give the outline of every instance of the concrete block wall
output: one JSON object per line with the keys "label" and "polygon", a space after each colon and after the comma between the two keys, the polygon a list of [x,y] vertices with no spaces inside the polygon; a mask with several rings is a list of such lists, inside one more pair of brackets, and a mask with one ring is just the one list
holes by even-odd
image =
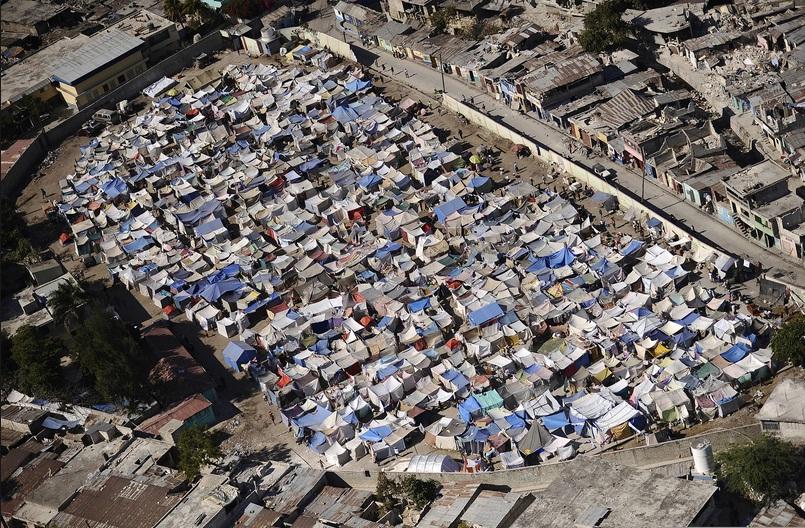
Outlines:
{"label": "concrete block wall", "polygon": [[596,456],[609,462],[621,465],[639,468],[645,468],[691,457],[690,444],[697,439],[706,439],[710,441],[715,452],[728,448],[734,445],[743,445],[751,442],[761,434],[760,424],[751,424],[731,429],[719,430],[678,440],[670,441],[655,445],[615,451],[607,451],[600,453]]}

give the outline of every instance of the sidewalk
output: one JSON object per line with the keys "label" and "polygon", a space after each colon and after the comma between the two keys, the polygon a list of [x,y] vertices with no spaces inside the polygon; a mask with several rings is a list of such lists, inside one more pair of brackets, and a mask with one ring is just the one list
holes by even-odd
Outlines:
{"label": "sidewalk", "polygon": [[[775,252],[761,247],[669,190],[625,166],[603,157],[592,156],[588,159],[583,156],[576,156],[567,150],[568,145],[577,146],[564,133],[542,122],[510,109],[487,94],[449,75],[444,75],[444,82],[447,93],[461,101],[462,96],[480,110],[560,154],[589,166],[599,163],[614,171],[617,176],[616,184],[639,195],[644,184],[644,197],[667,216],[677,220],[702,235],[714,245],[735,256],[765,264],[767,277],[780,280],[795,285],[805,284],[805,268]],[[349,43],[355,48],[363,51],[362,55],[376,55],[369,67],[382,74],[426,94],[436,96],[436,90],[442,90],[442,76],[440,72],[426,65],[403,59],[396,58],[379,48],[366,49],[358,45],[357,40],[348,36]],[[319,19],[310,24],[313,28],[343,39],[343,35],[334,25],[335,17]]]}

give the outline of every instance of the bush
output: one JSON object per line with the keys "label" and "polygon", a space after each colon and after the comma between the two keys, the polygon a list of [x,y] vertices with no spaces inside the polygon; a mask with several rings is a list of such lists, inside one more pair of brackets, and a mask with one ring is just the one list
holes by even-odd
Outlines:
{"label": "bush", "polygon": [[640,2],[633,0],[607,0],[597,5],[584,19],[584,29],[579,37],[579,42],[586,51],[593,53],[613,50],[621,47],[627,40],[629,33],[625,23],[621,20],[621,16],[627,8],[641,8]]}
{"label": "bush", "polygon": [[188,480],[193,480],[200,475],[200,471],[203,466],[221,457],[221,453],[218,447],[215,443],[211,435],[203,430],[198,426],[190,426],[179,434],[178,440],[176,444],[179,456],[178,462],[180,470],[184,472]]}
{"label": "bush", "polygon": [[750,500],[766,504],[772,503],[780,499],[793,499],[796,495],[795,487],[791,485],[801,474],[805,460],[800,449],[792,444],[773,437],[764,435],[751,444],[733,447],[717,454],[717,476],[724,484],[727,489]]}
{"label": "bush", "polygon": [[421,510],[430,503],[437,498],[440,487],[436,481],[430,479],[424,480],[411,476],[406,476],[401,481],[401,489],[409,503],[414,506],[417,510]]}
{"label": "bush", "polygon": [[776,357],[784,361],[789,362],[801,367],[805,367],[805,316],[798,314],[788,321],[778,330],[773,335],[771,341],[771,347]]}

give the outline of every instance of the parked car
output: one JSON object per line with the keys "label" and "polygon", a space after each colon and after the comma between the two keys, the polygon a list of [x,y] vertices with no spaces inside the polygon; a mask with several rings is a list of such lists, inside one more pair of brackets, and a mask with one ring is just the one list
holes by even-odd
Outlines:
{"label": "parked car", "polygon": [[79,136],[87,136],[92,137],[98,135],[104,127],[104,124],[94,120],[95,119],[91,119],[83,124],[79,132]]}
{"label": "parked car", "polygon": [[93,114],[92,119],[99,122],[107,124],[113,124],[120,123],[122,119],[121,115],[117,111],[108,109],[101,109]]}
{"label": "parked car", "polygon": [[592,167],[594,173],[602,178],[606,180],[612,179],[615,175],[614,171],[605,168],[602,164],[598,163]]}

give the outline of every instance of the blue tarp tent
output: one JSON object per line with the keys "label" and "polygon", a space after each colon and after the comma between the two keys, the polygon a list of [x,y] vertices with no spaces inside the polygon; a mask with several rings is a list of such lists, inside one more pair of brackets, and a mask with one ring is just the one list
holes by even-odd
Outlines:
{"label": "blue tarp tent", "polygon": [[332,412],[321,406],[317,406],[314,410],[291,420],[292,423],[299,428],[307,427],[308,428],[317,426],[324,422],[327,418],[331,416]]}
{"label": "blue tarp tent", "polygon": [[255,358],[257,354],[255,349],[246,343],[242,341],[233,340],[226,346],[223,352],[224,362],[233,370],[238,371],[240,370],[240,366],[248,363]]}
{"label": "blue tarp tent", "polygon": [[216,218],[209,222],[200,225],[195,228],[196,236],[204,237],[220,229],[225,228],[220,218]]}
{"label": "blue tarp tent", "polygon": [[749,353],[750,349],[748,346],[742,343],[737,343],[725,352],[721,354],[722,358],[732,363],[738,362],[744,358]]}
{"label": "blue tarp tent", "polygon": [[359,436],[362,440],[372,442],[378,442],[389,436],[393,431],[391,426],[387,425],[381,425],[383,426],[371,427],[366,431],[362,432]]}
{"label": "blue tarp tent", "polygon": [[463,199],[459,197],[453,199],[441,204],[434,208],[434,212],[436,215],[438,220],[443,223],[448,216],[455,212],[462,210],[467,206]]}
{"label": "blue tarp tent", "polygon": [[624,256],[627,256],[635,252],[643,246],[643,242],[636,240],[632,240],[628,245],[620,250],[619,253]]}
{"label": "blue tarp tent", "polygon": [[154,242],[150,236],[144,236],[130,243],[123,246],[124,251],[129,254],[136,253],[142,250],[152,244]]}
{"label": "blue tarp tent", "polygon": [[500,306],[496,303],[492,303],[472,312],[471,311],[468,317],[471,324],[475,326],[479,326],[497,318],[502,316],[504,313]]}
{"label": "blue tarp tent", "polygon": [[342,124],[351,122],[355,120],[359,117],[355,111],[350,108],[346,106],[338,106],[334,111],[333,109],[332,115],[338,122]]}
{"label": "blue tarp tent", "polygon": [[473,396],[471,396],[458,405],[458,411],[460,419],[467,424],[473,420],[472,416],[480,414],[481,407],[477,401]]}
{"label": "blue tarp tent", "polygon": [[210,284],[203,289],[199,295],[210,303],[216,301],[224,295],[231,292],[241,289],[243,285],[238,279],[225,279],[213,284]]}
{"label": "blue tarp tent", "polygon": [[102,185],[101,188],[103,192],[109,199],[113,199],[123,194],[128,194],[128,188],[125,182],[118,178],[114,178],[109,180]]}
{"label": "blue tarp tent", "polygon": [[565,248],[549,256],[548,257],[548,266],[553,269],[560,268],[571,264],[575,261],[575,257],[569,249]]}
{"label": "blue tarp tent", "polygon": [[408,308],[410,312],[418,312],[427,309],[430,305],[430,298],[426,298],[420,299],[416,301],[410,302],[408,304]]}
{"label": "blue tarp tent", "polygon": [[376,174],[370,174],[363,177],[358,180],[358,185],[362,188],[367,190],[378,186],[382,182],[382,178]]}
{"label": "blue tarp tent", "polygon": [[565,427],[570,424],[565,410],[559,412],[551,415],[544,416],[541,418],[544,426],[550,431],[561,429]]}
{"label": "blue tarp tent", "polygon": [[363,90],[371,86],[371,81],[367,80],[359,80],[357,79],[352,81],[348,82],[344,85],[345,89],[350,92],[355,92]]}

